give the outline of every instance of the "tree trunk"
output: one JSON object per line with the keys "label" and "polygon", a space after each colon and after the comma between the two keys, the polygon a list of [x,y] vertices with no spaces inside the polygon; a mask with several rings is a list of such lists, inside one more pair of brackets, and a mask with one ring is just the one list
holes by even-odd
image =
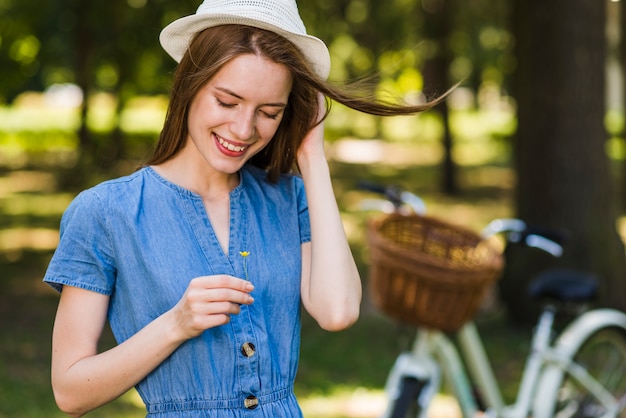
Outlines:
{"label": "tree trunk", "polygon": [[81,89],[83,93],[83,100],[80,111],[80,124],[78,130],[78,135],[79,141],[78,146],[77,177],[81,178],[88,172],[94,161],[95,147],[95,143],[88,126],[89,101],[92,90],[92,73],[94,70],[92,63],[93,39],[89,16],[89,2],[83,1],[79,1],[75,3],[75,9],[77,20],[77,26],[74,39],[74,47],[75,51],[74,64],[74,72],[77,84]]}
{"label": "tree trunk", "polygon": [[529,322],[535,318],[537,312],[526,296],[526,285],[533,274],[549,265],[565,266],[594,272],[601,277],[599,304],[626,309],[626,259],[623,245],[616,230],[617,206],[614,186],[605,149],[606,133],[604,126],[606,41],[605,37],[606,5],[602,0],[516,0],[514,12],[518,63],[515,92],[518,103],[518,127],[515,150],[518,178],[516,201],[518,216],[532,224],[566,229],[571,234],[563,257],[556,261],[530,251],[510,251],[507,255],[508,269],[500,284],[502,298],[509,310],[510,317],[517,322]]}
{"label": "tree trunk", "polygon": [[[429,57],[425,63],[423,70],[426,89],[435,89],[439,95],[450,87],[449,70],[452,59],[449,45],[451,13],[453,9],[452,0],[440,0],[427,3],[431,6],[425,7],[424,11],[426,15],[424,26],[425,37],[431,39],[437,47],[433,56]],[[444,152],[441,174],[442,178],[441,183],[442,191],[450,196],[458,193],[457,170],[453,158],[453,140],[450,129],[449,112],[447,101],[443,101],[432,110],[440,115],[443,130],[442,141]]]}

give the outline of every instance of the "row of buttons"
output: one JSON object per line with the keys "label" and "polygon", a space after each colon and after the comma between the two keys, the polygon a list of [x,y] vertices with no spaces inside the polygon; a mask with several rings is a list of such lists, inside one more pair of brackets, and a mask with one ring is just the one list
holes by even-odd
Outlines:
{"label": "row of buttons", "polygon": [[[255,345],[249,342],[247,342],[242,345],[241,350],[242,355],[247,358],[252,357],[255,353]],[[250,395],[244,400],[244,404],[245,408],[250,409],[254,409],[258,407],[259,403],[258,399],[254,395]]]}

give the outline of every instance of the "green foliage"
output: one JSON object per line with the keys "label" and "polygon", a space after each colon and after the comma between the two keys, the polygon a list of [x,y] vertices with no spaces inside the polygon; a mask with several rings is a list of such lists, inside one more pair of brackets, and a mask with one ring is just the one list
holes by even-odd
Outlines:
{"label": "green foliage", "polygon": [[[175,63],[162,51],[158,41],[159,31],[168,23],[177,18],[194,12],[201,1],[168,2],[163,0],[113,0],[106,2],[87,2],[80,0],[69,0],[65,2],[42,2],[34,0],[3,0],[0,6],[0,98],[10,101],[24,90],[43,90],[55,83],[73,82],[88,90],[114,91],[123,100],[136,94],[156,94],[168,92],[170,73]],[[371,0],[300,1],[301,13],[310,33],[320,36],[329,45],[333,58],[332,79],[344,80],[378,72],[396,81],[405,93],[421,86],[412,82],[407,86],[397,79],[405,77],[407,69],[420,70],[424,62],[445,42],[458,59],[472,65],[464,67],[457,65],[455,77],[466,77],[473,72],[477,87],[483,77],[502,83],[511,66],[508,56],[512,43],[507,27],[508,2],[493,0],[476,0],[468,2],[453,2],[449,0],[395,0],[383,2]],[[453,32],[449,40],[433,39],[428,25],[433,8],[445,3],[452,20]]]}
{"label": "green foliage", "polygon": [[10,101],[20,92],[26,90],[43,90],[54,83],[74,82],[89,90],[115,91],[119,94],[161,93],[167,91],[170,71],[175,63],[162,51],[158,42],[159,31],[167,23],[177,17],[193,13],[198,4],[191,0],[176,2],[137,0],[114,0],[106,2],[87,2],[80,0],[61,2],[42,2],[34,0],[4,0],[0,6],[3,11],[0,15],[1,36],[0,41],[0,98]]}

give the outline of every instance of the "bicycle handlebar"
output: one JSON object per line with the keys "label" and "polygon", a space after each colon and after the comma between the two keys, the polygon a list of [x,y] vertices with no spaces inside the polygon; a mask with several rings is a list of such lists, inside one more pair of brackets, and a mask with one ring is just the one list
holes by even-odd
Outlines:
{"label": "bicycle handlebar", "polygon": [[[507,242],[520,244],[525,246],[539,249],[556,257],[560,257],[563,252],[562,244],[568,239],[563,232],[546,228],[531,226],[521,219],[509,218],[505,219],[494,219],[482,230],[481,235],[484,239],[503,233]],[[373,192],[382,195],[384,199],[393,205],[393,211],[400,212],[402,207],[409,206],[417,215],[424,215],[426,211],[425,203],[420,197],[397,186],[390,185],[386,186],[361,180],[358,185],[361,189]],[[384,207],[379,204],[379,208]]]}
{"label": "bicycle handlebar", "polygon": [[528,225],[522,220],[513,218],[511,219],[496,219],[492,221],[485,227],[481,233],[481,237],[488,238],[499,233],[505,233],[508,242],[517,243],[542,250],[556,257],[560,257],[563,252],[562,244],[565,242],[566,238],[562,232],[545,228],[541,228]]}
{"label": "bicycle handlebar", "polygon": [[416,213],[422,215],[426,214],[426,207],[424,201],[418,196],[410,192],[401,189],[400,187],[392,185],[385,186],[365,181],[360,181],[358,185],[361,189],[373,192],[381,195],[388,201],[392,203],[395,210],[399,210],[403,206],[408,206]]}

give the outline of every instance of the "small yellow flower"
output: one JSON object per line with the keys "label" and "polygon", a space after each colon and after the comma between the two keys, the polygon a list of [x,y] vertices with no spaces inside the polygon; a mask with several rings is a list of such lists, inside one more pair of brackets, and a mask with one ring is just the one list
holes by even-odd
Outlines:
{"label": "small yellow flower", "polygon": [[239,252],[243,259],[243,264],[245,276],[245,279],[248,280],[248,278],[247,265],[246,260],[250,253],[251,252],[245,251],[241,251]]}

